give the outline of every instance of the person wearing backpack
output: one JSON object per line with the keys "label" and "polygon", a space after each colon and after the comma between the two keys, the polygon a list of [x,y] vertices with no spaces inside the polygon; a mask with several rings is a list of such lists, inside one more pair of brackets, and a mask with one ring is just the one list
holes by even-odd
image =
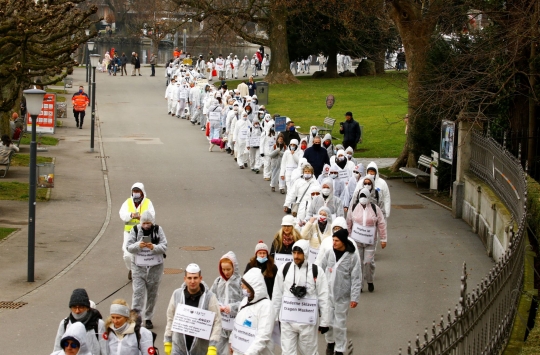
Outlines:
{"label": "person wearing backpack", "polygon": [[382,191],[376,188],[373,175],[369,174],[359,180],[352,197],[350,203],[351,210],[354,209],[359,202],[359,195],[361,189],[366,188],[370,191],[371,196],[370,196],[369,200],[380,208],[385,219],[387,218],[385,205],[384,200],[382,197]]}
{"label": "person wearing backpack", "polygon": [[156,224],[153,216],[150,211],[146,211],[141,214],[140,223],[132,228],[127,246],[127,250],[133,254],[131,269],[132,269],[133,301],[132,302],[133,308],[143,311],[146,299],[146,308],[144,311],[145,326],[148,330],[153,328],[152,320],[160,283],[163,274],[165,253],[167,249],[167,240],[162,228]]}
{"label": "person wearing backpack", "polygon": [[138,312],[136,309],[130,310],[125,300],[121,299],[114,300],[110,307],[110,315],[106,322],[106,331],[103,336],[107,343],[107,355],[154,355],[156,352],[153,343],[154,338],[152,332],[141,326]]}
{"label": "person wearing backpack", "polygon": [[105,331],[105,324],[99,311],[91,307],[90,299],[85,289],[79,288],[72,291],[69,303],[69,307],[71,311],[70,315],[60,321],[57,333],[55,340],[53,352],[62,351],[62,346],[61,342],[65,335],[72,325],[79,322],[83,324],[86,330],[86,344],[88,349],[92,355],[106,355],[106,341],[101,337]]}
{"label": "person wearing backpack", "polygon": [[352,213],[348,213],[347,218],[347,225],[349,233],[356,242],[363,267],[362,273],[368,285],[368,292],[374,292],[375,257],[376,246],[379,240],[381,241],[381,247],[384,249],[387,243],[387,235],[386,220],[380,208],[369,200],[371,195],[370,191],[366,188],[362,188],[359,193],[359,203],[352,209]]}
{"label": "person wearing backpack", "polygon": [[75,323],[66,331],[62,338],[60,344],[62,349],[54,352],[50,355],[91,355],[86,342],[86,331],[84,326],[80,323]]}
{"label": "person wearing backpack", "polygon": [[356,308],[358,304],[362,285],[362,265],[358,254],[353,243],[348,237],[349,233],[346,229],[341,229],[333,233],[333,248],[325,250],[321,258],[318,258],[321,269],[325,271],[327,277],[329,290],[333,297],[330,297],[330,330],[326,333],[325,337],[327,344],[326,355],[343,355],[346,350],[347,344],[347,317],[349,308]]}
{"label": "person wearing backpack", "polygon": [[281,321],[281,346],[283,355],[296,355],[299,347],[303,354],[318,354],[317,328],[323,334],[329,330],[329,298],[328,283],[324,272],[319,272],[317,265],[308,262],[309,240],[299,240],[293,246],[293,262],[287,262],[279,267],[274,286],[272,301],[277,320]]}

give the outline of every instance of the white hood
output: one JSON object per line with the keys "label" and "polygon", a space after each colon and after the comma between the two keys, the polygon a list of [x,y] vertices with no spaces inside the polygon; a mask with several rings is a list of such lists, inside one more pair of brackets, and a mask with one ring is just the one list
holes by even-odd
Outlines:
{"label": "white hood", "polygon": [[310,245],[308,240],[303,239],[296,241],[293,245],[293,251],[295,247],[298,247],[302,249],[304,253],[304,256],[307,258],[309,254],[309,249]]}
{"label": "white hood", "polygon": [[369,163],[366,169],[366,175],[367,173],[370,168],[374,168],[376,172],[375,179],[375,180],[379,177],[377,164],[373,161]]}
{"label": "white hood", "polygon": [[70,325],[67,329],[62,338],[61,342],[68,338],[72,338],[78,341],[80,345],[80,349],[79,350],[78,355],[91,355],[90,350],[89,351],[86,341],[87,337],[87,332],[84,325],[79,322],[77,322]]}
{"label": "white hood", "polygon": [[146,198],[147,196],[143,183],[137,182],[135,183],[134,183],[131,189],[131,191],[135,188],[136,188],[140,189],[143,193],[144,197]]}
{"label": "white hood", "polygon": [[250,269],[247,273],[245,273],[242,279],[246,283],[253,289],[254,293],[254,297],[251,303],[258,301],[264,298],[269,298],[264,278],[260,269],[255,267]]}

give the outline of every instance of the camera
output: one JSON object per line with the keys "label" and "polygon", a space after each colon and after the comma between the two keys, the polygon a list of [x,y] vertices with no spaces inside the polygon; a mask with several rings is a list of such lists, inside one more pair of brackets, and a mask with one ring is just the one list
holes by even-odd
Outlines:
{"label": "camera", "polygon": [[303,298],[306,296],[307,292],[307,288],[304,286],[296,286],[296,284],[293,284],[290,289],[290,291],[293,295],[299,299]]}

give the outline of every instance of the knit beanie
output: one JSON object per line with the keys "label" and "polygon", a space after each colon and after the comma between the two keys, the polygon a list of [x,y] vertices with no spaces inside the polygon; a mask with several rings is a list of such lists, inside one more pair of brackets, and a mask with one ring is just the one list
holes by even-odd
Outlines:
{"label": "knit beanie", "polygon": [[269,253],[269,249],[267,245],[261,240],[260,240],[256,246],[255,249],[255,253],[256,255],[258,251],[263,250],[267,252],[268,255]]}
{"label": "knit beanie", "polygon": [[70,308],[74,306],[84,306],[90,308],[90,302],[89,297],[85,289],[79,288],[80,289],[75,289],[72,293],[70,300],[69,305]]}
{"label": "knit beanie", "polygon": [[355,250],[355,248],[352,242],[348,239],[349,234],[347,229],[341,229],[333,233],[333,237],[337,238],[345,245],[346,251],[353,253]]}

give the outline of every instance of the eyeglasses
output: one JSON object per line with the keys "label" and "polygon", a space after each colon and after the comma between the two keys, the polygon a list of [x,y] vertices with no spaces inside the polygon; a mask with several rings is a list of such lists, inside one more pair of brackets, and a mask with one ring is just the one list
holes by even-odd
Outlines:
{"label": "eyeglasses", "polygon": [[76,306],[71,306],[70,309],[74,311],[79,310],[83,311],[87,309],[87,307],[86,306],[78,305],[74,305]]}
{"label": "eyeglasses", "polygon": [[78,348],[79,347],[79,343],[75,341],[71,340],[67,340],[63,342],[62,345],[63,348],[67,348],[68,346],[74,349]]}
{"label": "eyeglasses", "polygon": [[359,176],[360,172],[354,171],[353,171],[354,174],[358,174]]}
{"label": "eyeglasses", "polygon": [[368,185],[370,186],[373,184],[371,183],[364,183],[364,185]]}

